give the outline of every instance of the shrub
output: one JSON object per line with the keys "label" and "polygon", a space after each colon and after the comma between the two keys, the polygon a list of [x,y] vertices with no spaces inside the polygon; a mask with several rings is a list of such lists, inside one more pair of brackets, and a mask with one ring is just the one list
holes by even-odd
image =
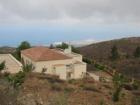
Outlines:
{"label": "shrub", "polygon": [[10,74],[10,72],[7,72],[7,71],[3,73],[4,77],[8,77]]}
{"label": "shrub", "polygon": [[69,86],[64,88],[65,92],[73,92],[75,89],[72,87]]}
{"label": "shrub", "polygon": [[120,96],[121,88],[117,88],[113,94],[112,100],[115,102],[119,101]]}
{"label": "shrub", "polygon": [[101,100],[99,105],[105,105],[103,100]]}
{"label": "shrub", "polygon": [[104,70],[105,68],[105,66],[95,63],[95,65],[94,65],[96,69],[100,70]]}
{"label": "shrub", "polygon": [[73,79],[69,80],[68,79],[68,83],[72,84],[76,81]]}
{"label": "shrub", "polygon": [[134,57],[139,58],[140,56],[140,47],[138,46],[135,51],[134,53]]}
{"label": "shrub", "polygon": [[88,58],[84,57],[83,60],[85,62],[88,64],[92,64],[92,60]]}
{"label": "shrub", "polygon": [[101,92],[99,90],[94,87],[94,85],[89,84],[85,84],[84,86],[83,84],[83,89],[89,91]]}
{"label": "shrub", "polygon": [[[78,80],[70,79],[72,80],[68,80],[68,83],[72,84],[77,85],[82,81]],[[83,77],[83,79],[84,79],[84,78]]]}
{"label": "shrub", "polygon": [[30,64],[23,64],[22,70],[25,72],[30,72],[34,70],[35,68],[33,64],[29,63]]}
{"label": "shrub", "polygon": [[56,95],[53,97],[51,97],[52,101],[51,100],[50,105],[68,105],[68,96],[66,94],[62,94],[60,95]]}
{"label": "shrub", "polygon": [[59,76],[53,75],[47,75],[47,80],[51,83],[64,83],[64,81],[60,79],[59,80]]}
{"label": "shrub", "polygon": [[19,72],[14,75],[9,75],[7,78],[7,79],[11,84],[14,88],[16,88],[20,86],[24,81],[25,77],[25,73],[21,71]]}
{"label": "shrub", "polygon": [[117,46],[114,45],[111,49],[111,59],[114,60],[118,60],[116,59],[120,58],[120,54],[119,54]]}
{"label": "shrub", "polygon": [[5,66],[5,61],[4,61],[0,63],[0,72],[5,69],[6,65]]}
{"label": "shrub", "polygon": [[63,90],[62,89],[61,84],[57,83],[53,83],[51,86],[52,90],[59,91]]}
{"label": "shrub", "polygon": [[124,85],[126,81],[126,80],[123,75],[119,73],[115,73],[113,76],[113,83],[115,88],[115,92],[113,93],[113,97],[112,98],[114,102],[120,101],[119,100],[119,99],[122,88]]}
{"label": "shrub", "polygon": [[135,82],[132,84],[133,89],[138,90],[139,88],[139,83],[137,81],[133,81]]}

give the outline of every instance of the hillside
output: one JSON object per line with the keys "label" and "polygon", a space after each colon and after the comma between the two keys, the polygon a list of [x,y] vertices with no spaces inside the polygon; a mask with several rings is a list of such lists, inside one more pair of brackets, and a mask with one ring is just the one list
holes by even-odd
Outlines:
{"label": "hillside", "polygon": [[[137,59],[133,57],[133,53],[138,45],[139,47],[140,45],[140,37],[132,37],[130,38],[126,38],[114,40],[102,42],[98,43],[83,47],[79,48],[80,51],[84,56],[94,60],[101,63],[109,66],[116,69],[117,70],[121,72],[127,76],[132,77],[136,77],[134,78],[140,79],[140,69],[139,71],[140,63],[140,59]],[[118,60],[114,61],[110,60],[111,53],[111,49],[114,45],[117,46],[119,52],[121,56],[122,57]],[[88,70],[94,70],[91,66]]]}
{"label": "hillside", "polygon": [[11,53],[15,52],[16,49],[14,47],[2,46],[4,47],[0,47],[0,53],[3,54],[7,53]]}

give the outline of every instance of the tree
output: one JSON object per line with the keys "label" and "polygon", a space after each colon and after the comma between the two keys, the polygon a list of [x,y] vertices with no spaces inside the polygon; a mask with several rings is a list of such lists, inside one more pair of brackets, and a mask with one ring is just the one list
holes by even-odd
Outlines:
{"label": "tree", "polygon": [[138,46],[135,51],[134,54],[135,57],[138,58],[140,57],[140,46]]}
{"label": "tree", "polygon": [[27,49],[32,47],[31,46],[29,42],[25,41],[24,41],[22,42],[21,43],[17,48],[15,53],[13,54],[15,58],[18,58],[16,59],[21,60],[21,50]]}
{"label": "tree", "polygon": [[64,49],[68,48],[68,44],[67,44],[63,42],[61,45],[58,45],[55,47],[59,48]]}
{"label": "tree", "polygon": [[73,46],[72,47],[72,51],[76,53],[80,53],[79,49]]}
{"label": "tree", "polygon": [[[61,45],[57,45],[56,48],[58,48],[65,49],[69,47],[69,45],[68,44],[63,42]],[[72,52],[79,53],[80,53],[79,49],[75,48],[77,47],[72,46]]]}
{"label": "tree", "polygon": [[29,42],[25,41],[21,42],[21,43],[18,47],[17,49],[22,50],[26,49],[31,48],[31,46]]}
{"label": "tree", "polygon": [[122,88],[125,82],[125,79],[123,75],[119,73],[116,73],[113,75],[113,79],[112,79],[114,86],[115,90],[113,94],[113,97],[112,98],[114,102],[115,102],[119,101]]}
{"label": "tree", "polygon": [[118,59],[120,56],[118,50],[119,49],[115,46],[114,45],[111,49],[111,59],[114,60]]}
{"label": "tree", "polygon": [[0,62],[0,73],[3,69],[4,71],[5,66],[5,62],[4,60],[1,64]]}

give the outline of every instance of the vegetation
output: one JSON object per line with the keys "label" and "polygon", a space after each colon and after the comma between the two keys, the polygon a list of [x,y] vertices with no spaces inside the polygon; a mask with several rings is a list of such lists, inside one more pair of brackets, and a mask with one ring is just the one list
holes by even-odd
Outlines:
{"label": "vegetation", "polygon": [[120,57],[117,46],[114,45],[111,49],[111,58],[112,60],[116,60]]}
{"label": "vegetation", "polygon": [[113,97],[112,98],[114,102],[115,102],[119,101],[122,88],[124,84],[125,80],[124,76],[123,75],[119,73],[115,73],[113,77],[113,81],[115,90],[113,94]]}
{"label": "vegetation", "polygon": [[0,73],[3,69],[4,71],[5,66],[6,68],[5,61],[4,61],[0,63]]}
{"label": "vegetation", "polygon": [[[68,48],[69,45],[68,44],[63,42],[61,45],[57,45],[56,48],[59,48],[64,49]],[[72,46],[72,51],[76,53],[80,53],[80,52],[76,47]],[[50,47],[51,47],[51,46],[50,45]]]}
{"label": "vegetation", "polygon": [[30,72],[34,70],[35,68],[33,64],[29,63],[30,64],[23,64],[22,70],[25,72]]}
{"label": "vegetation", "polygon": [[105,70],[105,66],[98,63],[94,63],[96,64],[94,65],[96,69],[101,70]]}
{"label": "vegetation", "polygon": [[52,90],[59,91],[63,90],[62,89],[62,88],[61,84],[57,83],[55,83],[51,84],[51,86]]}
{"label": "vegetation", "polygon": [[[140,66],[140,62],[139,64],[140,59],[136,59],[139,57],[134,57],[134,52],[136,52],[136,48],[139,46],[140,48],[140,37],[134,37],[136,38],[130,37],[132,38],[127,38],[115,40],[108,41],[96,43],[88,46],[80,47],[79,49],[81,54],[88,58],[94,58],[94,60],[109,67],[113,68],[127,77],[132,77],[136,79],[140,80],[140,72],[139,68]],[[112,56],[111,52],[114,45],[117,47],[117,51],[119,54],[119,58],[114,60],[113,60],[111,56]],[[88,66],[88,68],[89,71],[93,71],[93,65]],[[138,50],[137,52],[139,52]]]}
{"label": "vegetation", "polygon": [[52,98],[53,99],[50,105],[68,105],[68,98],[67,94],[63,94],[58,96],[57,94],[54,98],[53,96]]}
{"label": "vegetation", "polygon": [[90,59],[85,57],[83,57],[83,61],[87,63],[88,64],[92,64],[94,62]]}
{"label": "vegetation", "polygon": [[59,48],[64,49],[68,48],[68,44],[67,44],[63,42],[62,44],[56,46],[56,48]]}
{"label": "vegetation", "polygon": [[21,71],[19,72],[14,75],[9,75],[7,78],[7,79],[14,88],[16,88],[20,86],[24,81],[25,77],[25,72]]}
{"label": "vegetation", "polygon": [[134,57],[139,58],[140,56],[140,46],[138,46],[135,51],[134,53]]}
{"label": "vegetation", "polygon": [[29,42],[25,41],[22,41],[24,42],[20,42],[22,43],[17,47],[16,52],[13,53],[13,55],[16,59],[21,60],[21,50],[27,49],[32,47],[31,46]]}
{"label": "vegetation", "polygon": [[102,99],[99,105],[105,105],[103,100]]}
{"label": "vegetation", "polygon": [[22,70],[23,71],[20,71],[17,73],[13,75],[12,74],[10,75],[11,74],[6,74],[5,76],[8,81],[8,83],[9,81],[11,85],[15,88],[17,88],[23,84],[21,83],[24,83],[25,76],[30,72],[34,70],[34,66],[31,64],[24,64]]}
{"label": "vegetation", "polygon": [[84,90],[96,92],[100,92],[100,90],[99,90],[94,86],[96,85],[90,84],[84,84],[83,87]]}

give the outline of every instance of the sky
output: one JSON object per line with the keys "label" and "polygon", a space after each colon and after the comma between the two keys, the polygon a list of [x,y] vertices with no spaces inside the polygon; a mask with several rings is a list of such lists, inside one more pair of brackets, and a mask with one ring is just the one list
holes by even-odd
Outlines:
{"label": "sky", "polygon": [[125,37],[131,37],[140,36],[140,10],[139,3],[140,5],[140,0],[0,0],[0,46],[17,46],[20,42],[25,40],[30,42],[35,45],[46,45],[51,43],[58,42],[67,41],[67,42],[71,41],[80,42],[85,40],[90,41],[96,41],[94,42],[113,39]]}

